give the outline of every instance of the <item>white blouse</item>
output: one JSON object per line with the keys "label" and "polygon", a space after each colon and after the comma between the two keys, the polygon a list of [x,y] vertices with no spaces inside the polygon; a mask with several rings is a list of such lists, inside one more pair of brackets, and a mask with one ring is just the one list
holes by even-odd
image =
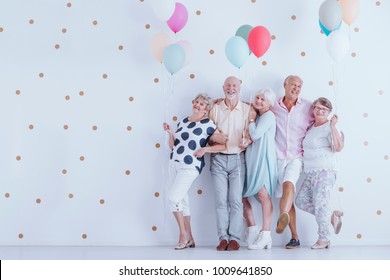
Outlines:
{"label": "white blouse", "polygon": [[322,125],[317,127],[313,125],[308,131],[303,141],[303,148],[304,152],[303,156],[304,166],[304,171],[305,173],[322,170],[327,170],[338,171],[339,169],[338,159],[336,153],[332,151],[332,141],[330,124],[331,123],[327,122]]}

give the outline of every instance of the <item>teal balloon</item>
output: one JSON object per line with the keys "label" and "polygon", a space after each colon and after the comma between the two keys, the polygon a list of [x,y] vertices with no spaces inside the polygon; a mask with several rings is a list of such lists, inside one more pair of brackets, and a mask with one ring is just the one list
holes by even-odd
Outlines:
{"label": "teal balloon", "polygon": [[180,70],[184,65],[185,61],[185,57],[186,57],[184,48],[181,46],[177,44],[171,44],[164,50],[163,57],[163,62],[165,67],[168,71],[169,73],[173,74]]}
{"label": "teal balloon", "polygon": [[332,31],[334,31],[340,29],[342,22],[341,20],[340,24],[333,30],[329,30],[322,24],[320,20],[319,19],[319,24],[321,29],[327,37]]}
{"label": "teal balloon", "polygon": [[240,68],[244,65],[249,55],[249,48],[247,43],[242,37],[238,36],[234,36],[227,41],[225,48],[225,53],[230,63],[232,63],[235,67]]}
{"label": "teal balloon", "polygon": [[[243,26],[239,27],[235,34],[235,36],[237,36],[241,37],[247,42],[248,42],[248,38],[249,34],[253,27],[250,25],[241,25]],[[249,54],[251,54],[252,53],[250,49],[249,50]]]}

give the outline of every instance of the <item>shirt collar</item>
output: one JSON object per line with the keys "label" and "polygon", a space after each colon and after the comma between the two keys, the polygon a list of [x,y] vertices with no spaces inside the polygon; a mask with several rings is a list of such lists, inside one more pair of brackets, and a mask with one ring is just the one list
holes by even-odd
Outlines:
{"label": "shirt collar", "polygon": [[[234,108],[233,110],[236,110],[241,111],[242,109],[242,103],[239,99],[238,102]],[[225,100],[225,99],[219,104],[222,104],[223,109],[226,110],[230,110],[230,108],[226,105]]]}
{"label": "shirt collar", "polygon": [[[285,108],[286,108],[285,104],[283,102],[284,96],[280,98],[278,104],[279,102],[279,105]],[[300,97],[298,97],[296,104],[296,105],[294,105],[295,107],[297,104],[301,104],[302,102],[302,98]]]}

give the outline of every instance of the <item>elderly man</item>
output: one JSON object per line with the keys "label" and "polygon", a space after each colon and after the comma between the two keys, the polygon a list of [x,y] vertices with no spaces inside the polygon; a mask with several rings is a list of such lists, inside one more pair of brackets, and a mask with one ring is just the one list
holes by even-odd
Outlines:
{"label": "elderly man", "polygon": [[300,176],[302,169],[302,158],[303,154],[302,141],[305,136],[308,129],[314,121],[311,109],[311,102],[299,97],[303,82],[300,77],[291,75],[286,78],[284,82],[285,96],[279,99],[271,109],[275,115],[277,124],[275,137],[279,176],[278,181],[278,185],[275,191],[275,197],[281,197],[280,202],[280,215],[277,224],[276,232],[281,234],[288,224],[292,237],[290,241],[286,246],[287,250],[300,247],[300,243],[296,227],[296,213],[294,203],[294,194],[296,190],[296,184]]}
{"label": "elderly man", "polygon": [[211,155],[211,173],[215,191],[215,195],[217,224],[217,228],[220,244],[215,248],[219,251],[232,251],[239,250],[239,242],[242,236],[243,224],[243,213],[242,194],[245,175],[245,161],[244,150],[250,140],[243,138],[244,132],[248,126],[249,120],[250,106],[240,101],[239,97],[241,85],[241,81],[234,76],[230,76],[224,81],[223,89],[225,96],[224,101],[214,105],[209,115],[210,119],[213,120],[222,134],[216,135],[209,140],[221,143],[221,136],[225,135],[226,149],[218,153]]}

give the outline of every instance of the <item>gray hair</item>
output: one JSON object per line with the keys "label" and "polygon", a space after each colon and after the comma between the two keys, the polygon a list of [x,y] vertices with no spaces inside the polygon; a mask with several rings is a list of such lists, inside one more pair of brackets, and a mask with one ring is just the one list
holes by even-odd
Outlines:
{"label": "gray hair", "polygon": [[199,93],[194,99],[194,101],[198,100],[199,98],[203,99],[207,106],[206,107],[207,111],[210,111],[213,105],[213,99],[210,97],[205,93]]}
{"label": "gray hair", "polygon": [[288,75],[284,81],[284,85],[287,85],[290,79],[293,78],[298,78],[296,79],[300,80],[300,81],[303,86],[303,81],[299,76],[295,75],[289,75],[289,77]]}
{"label": "gray hair", "polygon": [[328,99],[324,97],[321,97],[317,99],[313,102],[312,107],[313,108],[315,107],[316,103],[320,103],[323,106],[329,109],[330,113],[331,112],[333,108],[332,104]]}
{"label": "gray hair", "polygon": [[265,88],[267,89],[263,89],[257,92],[255,96],[260,95],[264,95],[265,99],[267,100],[271,107],[275,104],[277,98],[275,92],[269,88]]}

